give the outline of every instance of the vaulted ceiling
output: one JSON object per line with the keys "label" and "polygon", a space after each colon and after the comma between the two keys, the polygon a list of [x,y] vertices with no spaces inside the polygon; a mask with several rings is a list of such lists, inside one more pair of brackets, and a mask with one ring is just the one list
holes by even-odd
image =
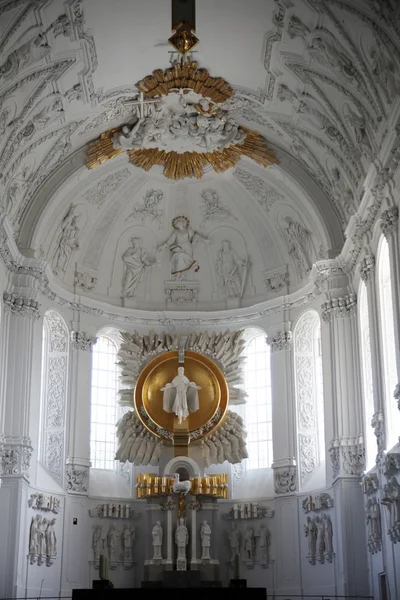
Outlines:
{"label": "vaulted ceiling", "polygon": [[[262,134],[280,162],[265,169],[246,158],[221,176],[206,169],[202,180],[169,181],[158,166],[147,172],[130,164],[123,154],[90,171],[85,165],[86,145],[104,131],[130,122],[140,110],[137,82],[156,69],[169,67],[170,4],[164,0],[64,0],[0,0],[0,206],[12,227],[21,253],[54,263],[59,228],[73,204],[79,226],[79,244],[67,268],[55,275],[68,290],[76,286],[77,271],[81,273],[81,292],[118,305],[120,295],[123,253],[132,234],[147,242],[146,251],[151,256],[171,232],[171,219],[186,210],[193,226],[211,240],[203,278],[209,279],[221,243],[226,237],[253,268],[242,304],[248,305],[297,288],[306,274],[296,267],[286,227],[288,217],[307,233],[311,261],[334,255],[341,249],[347,224],[359,205],[367,170],[385,140],[391,111],[400,92],[400,10],[396,0],[227,0],[202,0],[197,7],[196,35],[201,41],[192,57],[213,75],[223,77],[234,89],[228,108],[238,123]],[[159,220],[148,218],[140,212],[150,190],[160,190]],[[212,190],[223,213],[208,218],[204,190]],[[155,284],[145,284],[136,306],[149,305],[149,299],[162,293]],[[199,300],[204,306],[223,307],[223,299],[215,290]],[[286,284],[276,289],[270,280],[277,272]]]}

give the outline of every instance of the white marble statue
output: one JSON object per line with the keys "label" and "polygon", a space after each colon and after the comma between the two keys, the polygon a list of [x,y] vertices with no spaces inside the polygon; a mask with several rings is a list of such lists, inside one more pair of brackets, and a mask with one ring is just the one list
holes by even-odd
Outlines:
{"label": "white marble statue", "polygon": [[61,224],[60,230],[53,259],[54,271],[57,275],[61,271],[65,272],[67,268],[69,260],[73,252],[79,247],[78,240],[79,233],[78,222],[78,217],[75,213],[75,207],[71,204]]}
{"label": "white marble statue", "polygon": [[117,553],[117,549],[120,538],[120,532],[116,528],[115,522],[113,523],[110,528],[108,533],[107,540],[109,554],[109,558],[110,562],[115,562],[118,558]]}
{"label": "white marble statue", "polygon": [[174,413],[178,418],[180,424],[189,416],[189,412],[196,412],[199,408],[199,403],[198,392],[201,388],[187,378],[184,374],[184,367],[178,367],[178,374],[171,383],[168,383],[160,390],[164,392],[163,399],[163,410],[169,413]]}
{"label": "white marble statue", "polygon": [[200,194],[203,200],[203,204],[200,209],[203,216],[203,218],[200,226],[203,227],[207,225],[209,221],[224,220],[230,218],[237,220],[232,214],[230,210],[222,203],[216,191],[212,189],[205,189]]}
{"label": "white marble statue", "polygon": [[306,523],[304,526],[304,531],[305,535],[308,539],[308,557],[311,563],[315,558],[316,552],[317,532],[317,528],[314,522],[309,515],[307,517]]}
{"label": "white marble statue", "polygon": [[270,533],[268,529],[265,525],[261,525],[261,526],[257,534],[258,540],[259,538],[260,557],[263,562],[269,562],[269,553],[270,537]]}
{"label": "white marble statue", "polygon": [[139,284],[141,281],[147,269],[156,263],[155,259],[149,257],[146,250],[141,247],[142,241],[140,238],[135,236],[131,238],[131,245],[125,252],[122,257],[124,264],[124,271],[122,287],[122,297],[133,297]]}
{"label": "white marble statue", "polygon": [[186,559],[186,547],[189,541],[189,536],[188,531],[183,518],[181,517],[175,533],[175,541],[178,550],[177,559]]}
{"label": "white marble statue", "polygon": [[190,480],[188,480],[180,481],[180,477],[179,473],[174,473],[174,482],[172,486],[172,492],[175,493],[179,493],[183,492],[186,497],[187,494],[191,488],[191,484]]}
{"label": "white marble statue", "polygon": [[205,519],[201,526],[200,533],[202,553],[201,560],[210,559],[211,533],[211,529],[209,525]]}
{"label": "white marble statue", "polygon": [[57,542],[56,535],[54,530],[54,526],[56,522],[56,519],[52,519],[49,523],[45,532],[46,554],[46,556],[51,558],[56,557],[57,553]]}
{"label": "white marble statue", "polygon": [[311,269],[312,265],[312,257],[311,234],[300,223],[296,222],[290,217],[286,217],[285,220],[287,224],[286,231],[289,247],[289,253],[293,259],[300,279],[304,277]]}
{"label": "white marble statue", "polygon": [[246,556],[247,560],[254,560],[255,554],[255,547],[254,530],[251,526],[247,526],[245,530],[244,539],[244,549],[246,553]]}
{"label": "white marble statue", "polygon": [[246,260],[240,258],[232,248],[229,240],[223,240],[219,251],[218,251],[215,265],[215,269],[218,276],[218,285],[226,296],[230,298],[242,297],[244,289],[246,274],[248,268],[248,264]]}
{"label": "white marble statue", "polygon": [[163,529],[161,525],[160,521],[157,521],[152,530],[152,534],[153,556],[153,560],[162,560],[162,551],[161,553],[163,538]]}
{"label": "white marble statue", "polygon": [[38,513],[34,518],[32,518],[30,529],[29,546],[29,554],[31,557],[31,564],[35,561],[37,556],[39,552],[39,540],[40,534],[39,534],[41,522],[41,517]]}
{"label": "white marble statue", "polygon": [[231,528],[228,533],[229,540],[231,553],[231,562],[233,562],[235,558],[235,556],[240,554],[240,532],[237,528],[235,523],[231,523]]}
{"label": "white marble statue", "polygon": [[319,562],[323,562],[326,545],[325,524],[322,518],[318,516],[315,519],[315,523],[317,530],[317,539],[316,543],[317,553],[317,559]]}
{"label": "white marble statue", "polygon": [[131,127],[127,125],[123,126],[120,132],[116,132],[111,138],[113,145],[115,149],[127,150],[131,150],[135,148],[140,148],[142,145],[144,134],[144,119],[138,119]]}
{"label": "white marble statue", "polygon": [[186,280],[189,273],[198,271],[200,267],[198,263],[193,257],[193,248],[195,243],[200,240],[208,244],[208,240],[203,236],[190,228],[190,220],[184,216],[178,216],[173,219],[172,224],[174,231],[165,243],[158,248],[160,252],[168,247],[170,251],[171,261],[171,274],[174,280]]}
{"label": "white marble statue", "polygon": [[92,543],[92,547],[94,555],[94,561],[99,561],[100,555],[104,549],[104,533],[102,525],[98,525],[95,530],[93,534]]}
{"label": "white marble statue", "polygon": [[122,539],[124,555],[124,562],[131,562],[133,558],[132,554],[133,550],[133,542],[135,538],[135,531],[133,527],[129,524],[124,530],[122,534]]}
{"label": "white marble statue", "polygon": [[333,553],[333,530],[332,523],[330,517],[326,514],[324,514],[323,517],[324,528],[325,538],[325,554],[331,556]]}

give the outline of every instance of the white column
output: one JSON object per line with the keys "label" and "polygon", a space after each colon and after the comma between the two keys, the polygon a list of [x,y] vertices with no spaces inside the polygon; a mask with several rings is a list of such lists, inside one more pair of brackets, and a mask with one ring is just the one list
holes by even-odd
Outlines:
{"label": "white column", "polygon": [[294,395],[292,341],[292,334],[289,328],[289,324],[281,324],[281,329],[275,329],[267,339],[271,349],[271,374],[273,431],[280,433],[273,436],[273,463],[275,490],[276,494],[294,493],[297,488],[297,473],[295,455],[295,433],[294,408],[295,404]]}
{"label": "white column", "polygon": [[[167,511],[167,554],[166,565],[173,565],[173,517],[172,512],[173,508],[169,508]],[[167,502],[172,504],[172,498],[173,497],[169,496]]]}

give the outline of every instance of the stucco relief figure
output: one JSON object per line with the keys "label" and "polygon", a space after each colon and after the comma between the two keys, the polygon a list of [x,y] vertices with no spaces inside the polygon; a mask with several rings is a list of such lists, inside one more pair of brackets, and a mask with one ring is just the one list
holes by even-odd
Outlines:
{"label": "stucco relief figure", "polygon": [[114,149],[129,150],[136,148],[140,148],[142,145],[144,134],[143,127],[144,119],[138,119],[132,126],[124,125],[120,132],[116,132],[111,138],[113,145]]}
{"label": "stucco relief figure", "polygon": [[24,136],[32,135],[36,131],[40,131],[62,117],[64,112],[63,99],[60,94],[57,93],[45,98],[37,104],[36,108],[37,110],[30,119],[23,132]]}
{"label": "stucco relief figure", "polygon": [[152,530],[152,534],[153,556],[153,560],[162,560],[162,555],[161,551],[163,538],[163,529],[160,522],[161,521],[157,521]]}
{"label": "stucco relief figure", "polygon": [[235,523],[233,523],[232,522],[230,531],[228,533],[230,547],[231,553],[231,562],[233,562],[235,558],[235,556],[240,554],[240,532],[237,528]]}
{"label": "stucco relief figure", "polygon": [[206,559],[210,559],[211,534],[211,529],[208,523],[204,520],[201,526],[200,533],[202,553],[202,560]]}
{"label": "stucco relief figure", "polygon": [[309,53],[319,62],[324,65],[340,71],[348,80],[354,80],[356,72],[354,65],[348,56],[345,50],[337,40],[333,34],[327,30],[320,28],[309,44]]}
{"label": "stucco relief figure", "polygon": [[32,518],[30,529],[29,546],[29,551],[31,565],[35,562],[38,555],[39,547],[39,534],[41,522],[41,517],[39,514],[35,516],[37,517]]}
{"label": "stucco relief figure", "polygon": [[269,553],[270,537],[270,533],[268,529],[265,525],[261,525],[261,526],[257,534],[258,540],[259,538],[260,557],[262,561],[268,563],[269,561]]}
{"label": "stucco relief figure", "polygon": [[317,541],[316,545],[317,549],[317,561],[323,563],[324,561],[324,555],[326,547],[326,540],[325,521],[318,516],[315,518],[315,522],[317,530]]}
{"label": "stucco relief figure", "polygon": [[43,35],[39,33],[10,53],[4,63],[0,67],[0,77],[9,78],[13,77],[19,71],[33,63],[37,62],[46,56],[50,52],[50,48]]}
{"label": "stucco relief figure", "polygon": [[103,529],[101,525],[98,525],[95,530],[93,536],[92,541],[92,545],[94,556],[94,561],[99,561],[100,555],[101,553],[104,549],[104,536]]}
{"label": "stucco relief figure", "polygon": [[133,297],[139,284],[142,279],[144,274],[147,269],[156,263],[155,259],[149,257],[145,249],[141,247],[142,240],[138,237],[131,237],[131,245],[122,256],[122,259],[124,263],[124,273],[122,287],[122,297]]}
{"label": "stucco relief figure", "polygon": [[229,297],[241,297],[243,293],[248,265],[247,261],[238,257],[237,253],[232,249],[230,240],[224,240],[221,245],[221,247],[217,254],[217,259],[215,265],[215,269],[218,276],[218,283],[223,292]]}
{"label": "stucco relief figure", "polygon": [[317,542],[317,529],[316,525],[309,515],[307,516],[307,520],[304,526],[304,531],[305,535],[308,539],[308,558],[310,563],[315,565],[315,561]]}
{"label": "stucco relief figure", "polygon": [[133,551],[133,542],[135,538],[135,533],[134,529],[130,525],[124,529],[122,536],[123,547],[124,553],[124,562],[131,562],[133,559],[132,553]]}
{"label": "stucco relief figure", "polygon": [[46,542],[45,535],[47,527],[47,519],[43,518],[38,529],[38,556],[41,557],[45,557],[46,555]]}
{"label": "stucco relief figure", "polygon": [[361,152],[368,158],[372,159],[373,155],[373,150],[368,135],[366,127],[366,120],[363,116],[351,109],[351,107],[346,103],[343,109],[345,118],[348,124],[354,132],[356,142],[358,145]]}
{"label": "stucco relief figure", "polygon": [[159,247],[159,252],[168,247],[170,251],[171,261],[171,274],[174,280],[186,280],[190,272],[197,272],[200,268],[199,264],[193,257],[193,248],[195,243],[200,240],[208,244],[208,240],[200,234],[190,228],[190,220],[184,216],[180,216],[173,219],[172,224],[174,231],[167,241],[163,245]]}
{"label": "stucco relief figure", "polygon": [[244,538],[244,549],[246,553],[246,558],[250,561],[254,560],[255,554],[255,546],[254,531],[252,527],[248,526],[245,531]]}
{"label": "stucco relief figure", "polygon": [[74,205],[71,205],[61,224],[60,231],[53,259],[54,271],[57,275],[60,271],[65,272],[67,268],[69,260],[73,252],[79,247],[78,240],[79,233],[78,222],[78,217],[75,213],[75,209]]}
{"label": "stucco relief figure", "polygon": [[178,367],[178,374],[171,383],[167,383],[165,387],[161,388],[164,393],[163,398],[163,410],[169,413],[173,412],[179,418],[179,424],[189,416],[189,412],[196,412],[199,408],[199,403],[198,392],[201,388],[187,378],[184,374],[184,367]]}
{"label": "stucco relief figure", "polygon": [[57,556],[57,541],[55,532],[54,527],[56,520],[52,519],[49,523],[46,530],[45,534],[46,550],[46,557],[52,558]]}
{"label": "stucco relief figure", "polygon": [[114,562],[118,559],[117,553],[117,549],[118,543],[120,539],[120,532],[116,528],[115,524],[112,524],[110,528],[108,533],[107,540],[109,555],[110,562]]}
{"label": "stucco relief figure", "polygon": [[300,223],[296,222],[290,217],[286,217],[285,220],[287,224],[286,231],[289,248],[289,252],[293,259],[300,279],[304,277],[312,268],[312,263],[311,256],[312,252],[311,239],[311,234]]}
{"label": "stucco relief figure", "polygon": [[189,541],[189,536],[188,531],[183,518],[179,518],[179,524],[176,530],[175,535],[175,542],[177,546],[178,552],[177,559],[186,559],[186,547]]}
{"label": "stucco relief figure", "polygon": [[238,220],[232,214],[230,210],[226,208],[219,198],[219,197],[216,191],[212,189],[205,189],[200,194],[203,200],[203,205],[200,210],[203,216],[203,219],[200,226],[203,227],[210,221],[227,219],[231,217],[236,220]]}

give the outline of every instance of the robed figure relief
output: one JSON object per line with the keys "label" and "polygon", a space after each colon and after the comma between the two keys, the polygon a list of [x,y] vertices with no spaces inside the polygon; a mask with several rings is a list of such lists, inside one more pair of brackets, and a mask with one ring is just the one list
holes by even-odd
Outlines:
{"label": "robed figure relief", "polygon": [[180,424],[189,416],[189,412],[196,412],[199,408],[199,403],[198,392],[201,388],[187,378],[184,374],[184,367],[178,367],[178,374],[171,383],[167,383],[165,387],[160,390],[164,392],[163,399],[163,410],[169,413],[174,413],[178,418]]}
{"label": "robed figure relief", "polygon": [[174,280],[186,280],[189,273],[198,271],[200,267],[198,263],[193,256],[193,247],[196,242],[200,240],[207,244],[209,243],[205,237],[190,228],[190,220],[184,216],[178,216],[173,219],[172,224],[174,231],[166,242],[158,248],[161,251],[168,247],[170,251],[171,265],[171,274]]}

